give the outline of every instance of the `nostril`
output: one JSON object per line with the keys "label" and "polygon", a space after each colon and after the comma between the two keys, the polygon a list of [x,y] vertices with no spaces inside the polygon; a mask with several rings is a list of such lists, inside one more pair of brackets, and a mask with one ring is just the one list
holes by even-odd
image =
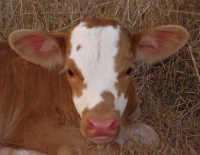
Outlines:
{"label": "nostril", "polygon": [[116,118],[112,118],[100,120],[101,119],[92,118],[88,118],[86,122],[86,126],[87,130],[92,131],[96,132],[95,131],[109,132],[116,131],[118,129],[119,125],[119,124]]}
{"label": "nostril", "polygon": [[113,118],[113,119],[109,121],[107,125],[110,130],[117,128],[115,127],[118,126],[117,120]]}
{"label": "nostril", "polygon": [[89,118],[86,123],[86,125],[87,129],[91,130],[95,128],[95,121],[93,119]]}
{"label": "nostril", "polygon": [[108,139],[117,135],[119,131],[120,127],[120,125],[117,119],[115,118],[109,118],[103,119],[91,118],[91,117],[86,120],[86,130],[87,136],[93,139],[98,140]]}

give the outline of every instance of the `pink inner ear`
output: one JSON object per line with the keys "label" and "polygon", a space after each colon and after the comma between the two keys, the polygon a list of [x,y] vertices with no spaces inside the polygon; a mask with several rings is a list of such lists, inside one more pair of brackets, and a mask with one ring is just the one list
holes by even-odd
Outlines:
{"label": "pink inner ear", "polygon": [[27,46],[31,46],[34,50],[34,54],[39,56],[48,57],[56,55],[58,55],[58,52],[56,47],[54,46],[56,45],[52,45],[52,42],[50,42],[47,50],[42,50],[42,47],[47,40],[48,43],[48,38],[42,37],[43,36],[34,35],[30,35],[28,36],[27,36],[21,39],[23,41],[27,42]]}
{"label": "pink inner ear", "polygon": [[164,50],[166,46],[168,46],[170,41],[176,39],[174,38],[178,39],[178,34],[171,32],[163,31],[159,31],[157,32],[156,32],[150,35],[150,38],[152,38],[154,42],[154,44],[150,44],[153,42],[150,42],[146,41],[140,45],[139,46],[139,50],[142,52],[150,53],[163,51]]}

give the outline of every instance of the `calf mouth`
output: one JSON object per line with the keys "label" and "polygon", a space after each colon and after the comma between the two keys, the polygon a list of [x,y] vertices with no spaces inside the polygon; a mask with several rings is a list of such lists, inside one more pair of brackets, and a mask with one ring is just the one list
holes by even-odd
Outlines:
{"label": "calf mouth", "polygon": [[80,124],[80,130],[82,135],[91,141],[98,144],[103,144],[112,142],[119,134],[122,124],[121,120],[120,113],[118,110],[114,109],[114,105],[112,104],[108,104],[109,102],[107,103],[101,103],[89,110],[87,109],[84,110]]}
{"label": "calf mouth", "polygon": [[117,118],[116,117],[112,117],[100,119],[101,118],[86,117],[88,118],[81,121],[83,121],[81,125],[81,131],[82,135],[89,139],[91,141],[98,144],[102,144],[109,143],[115,139],[118,135],[120,131],[121,125],[121,124]]}
{"label": "calf mouth", "polygon": [[88,138],[89,140],[97,144],[106,144],[111,142],[117,137],[100,136],[96,136],[98,137],[92,137]]}

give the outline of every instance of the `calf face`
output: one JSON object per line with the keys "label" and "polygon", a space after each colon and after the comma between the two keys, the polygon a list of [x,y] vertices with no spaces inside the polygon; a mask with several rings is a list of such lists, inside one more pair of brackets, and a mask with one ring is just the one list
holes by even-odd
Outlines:
{"label": "calf face", "polygon": [[66,72],[66,77],[71,87],[73,97],[73,101],[77,111],[82,119],[80,125],[81,132],[84,136],[97,143],[104,143],[112,141],[118,134],[121,128],[121,118],[126,112],[125,110],[128,103],[131,109],[132,108],[139,103],[135,103],[138,100],[132,79],[133,65],[134,61],[142,61],[150,64],[161,60],[173,54],[184,45],[188,37],[188,33],[184,28],[174,25],[162,26],[146,30],[135,34],[131,33],[117,22],[110,19],[92,19],[80,23],[73,28],[69,33],[51,33],[28,30],[21,30],[13,32],[10,36],[9,41],[11,47],[24,58],[34,63],[50,69],[55,67],[57,65],[63,65]]}

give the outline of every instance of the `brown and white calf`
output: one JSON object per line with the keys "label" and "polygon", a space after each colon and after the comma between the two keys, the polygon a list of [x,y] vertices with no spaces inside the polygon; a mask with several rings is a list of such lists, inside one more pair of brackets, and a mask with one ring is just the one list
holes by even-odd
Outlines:
{"label": "brown and white calf", "polygon": [[158,136],[151,127],[143,124],[133,123],[139,117],[140,111],[139,102],[132,77],[133,65],[135,61],[143,62],[151,64],[166,58],[176,52],[184,45],[188,38],[188,32],[183,28],[179,26],[173,25],[162,26],[148,29],[138,33],[131,33],[116,21],[109,19],[92,19],[78,23],[69,33],[50,33],[32,30],[19,30],[12,33],[9,38],[9,42],[5,41],[0,42],[0,140],[1,145],[0,155],[40,154],[39,152],[51,155],[71,155],[84,154],[84,150],[88,140],[98,144],[106,144],[115,141],[129,132],[132,138],[152,146],[157,146],[159,142]]}

